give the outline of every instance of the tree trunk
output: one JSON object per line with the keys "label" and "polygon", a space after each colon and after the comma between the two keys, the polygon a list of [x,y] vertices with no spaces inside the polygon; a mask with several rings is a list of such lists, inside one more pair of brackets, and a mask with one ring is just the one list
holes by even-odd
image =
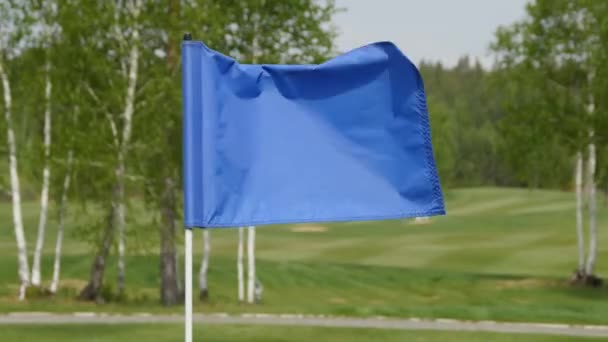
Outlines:
{"label": "tree trunk", "polygon": [[588,178],[589,212],[590,217],[589,228],[589,250],[586,268],[585,272],[587,277],[593,275],[597,253],[597,242],[596,201],[596,187],[594,178],[596,165],[596,156],[595,145],[593,142],[588,145]]}
{"label": "tree trunk", "polygon": [[[161,255],[162,261],[169,269],[166,277],[161,284],[161,292],[167,291],[163,296],[163,302],[166,306],[172,303],[177,303],[178,299],[183,297],[180,273],[178,252],[175,246],[175,219],[177,216],[176,212],[175,187],[171,178],[166,178],[166,182],[170,182],[172,190],[172,203],[170,212],[173,218],[172,225],[173,229],[171,233],[171,242],[167,249],[167,253],[172,252],[172,255],[166,254]],[[172,70],[179,66],[178,54],[181,38],[171,33],[168,37],[166,47],[166,58],[168,66]],[[175,27],[179,25],[181,12],[181,0],[169,0],[168,9],[169,27]],[[173,144],[171,134],[167,132],[167,144]],[[161,251],[165,251],[164,242],[161,238]],[[161,229],[167,228],[165,224]],[[162,265],[160,270],[164,269]],[[165,273],[163,270],[163,278]]]}
{"label": "tree trunk", "polygon": [[255,292],[255,279],[256,275],[255,268],[255,227],[251,226],[248,229],[248,278],[247,295],[247,299],[248,303],[253,304],[255,300],[254,294]]}
{"label": "tree trunk", "polygon": [[179,291],[179,294],[180,298],[184,298],[184,288],[182,284],[182,279],[180,273],[180,266],[178,265],[183,265],[183,264],[180,260],[179,254],[177,248],[175,250],[175,255],[174,257],[176,265],[175,271],[176,269],[176,277],[177,287]]}
{"label": "tree trunk", "polygon": [[[107,259],[114,239],[118,208],[115,199],[113,199],[111,207],[109,209],[107,220],[107,225],[98,251],[94,259],[91,269],[89,282],[81,291],[79,295],[79,299],[93,301],[102,301],[101,292]],[[113,197],[116,198],[119,190],[115,187],[113,193]]]}
{"label": "tree trunk", "polygon": [[117,196],[115,204],[117,208],[117,217],[116,223],[118,231],[118,267],[117,271],[118,283],[118,290],[119,294],[123,293],[125,286],[125,230],[126,226],[125,215],[125,203],[124,205],[125,197],[125,183],[125,173],[124,156],[122,152],[119,152],[118,167],[116,171],[117,187]]}
{"label": "tree trunk", "polygon": [[243,244],[244,236],[244,228],[240,227],[238,230],[238,241],[237,262],[237,266],[238,288],[238,298],[239,302],[244,302],[244,271],[243,260],[244,248]]}
{"label": "tree trunk", "polygon": [[51,97],[52,83],[50,77],[50,62],[47,61],[45,68],[46,73],[45,82],[45,102],[44,125],[44,157],[43,180],[40,201],[40,212],[37,238],[32,269],[31,281],[33,286],[40,286],[41,282],[41,256],[44,243],[47,218],[49,190],[50,174],[50,167],[49,163],[51,143]]}
{"label": "tree trunk", "polygon": [[62,245],[63,234],[65,223],[65,218],[68,201],[68,195],[70,184],[73,159],[73,152],[71,149],[68,154],[67,169],[64,179],[59,215],[59,221],[55,251],[55,256],[52,280],[49,291],[52,293],[56,293],[59,285],[60,269],[60,264]]}
{"label": "tree trunk", "polygon": [[168,177],[165,180],[165,190],[162,196],[161,203],[161,210],[162,220],[160,229],[161,247],[161,263],[160,267],[161,275],[161,298],[162,302],[166,307],[180,303],[180,290],[178,280],[175,241],[176,225],[175,227],[176,213],[176,191],[174,183],[172,179]]}
{"label": "tree trunk", "polygon": [[583,176],[583,157],[582,152],[578,151],[576,155],[575,180],[576,200],[576,224],[578,248],[578,265],[576,277],[579,278],[584,278],[585,268],[585,248],[584,243],[583,220],[583,198],[582,194]]}
{"label": "tree trunk", "polygon": [[1,61],[0,63],[0,78],[2,82],[4,96],[5,110],[5,116],[7,131],[7,141],[9,152],[9,165],[11,188],[13,216],[13,222],[18,254],[18,270],[20,281],[19,296],[19,300],[25,300],[25,291],[29,283],[29,267],[27,257],[27,252],[26,241],[24,233],[22,218],[20,194],[20,189],[16,151],[16,143],[14,133],[12,126],[11,109],[12,100],[9,79],[3,68]]}
{"label": "tree trunk", "polygon": [[[138,75],[139,43],[139,32],[137,28],[134,28],[132,36],[133,40],[129,56],[129,67],[127,91],[125,101],[125,108],[123,114],[123,126],[121,146],[119,147],[118,166],[116,175],[119,192],[118,199],[118,233],[119,237],[118,250],[118,288],[120,293],[123,293],[125,286],[125,231],[126,227],[125,214],[125,159],[130,140],[132,127],[132,118],[134,113],[135,93]],[[137,18],[142,3],[138,1],[133,10],[135,19]]]}
{"label": "tree trunk", "polygon": [[208,288],[208,284],[207,277],[209,265],[210,249],[210,234],[208,229],[203,229],[203,257],[199,277],[199,291],[200,289],[199,296],[200,300],[205,301],[207,300],[209,295]]}

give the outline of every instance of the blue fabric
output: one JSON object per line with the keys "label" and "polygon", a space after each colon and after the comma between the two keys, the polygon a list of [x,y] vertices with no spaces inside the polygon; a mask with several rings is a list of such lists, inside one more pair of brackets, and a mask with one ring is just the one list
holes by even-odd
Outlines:
{"label": "blue fabric", "polygon": [[183,136],[185,219],[185,227],[229,227],[286,223],[375,220],[444,214],[444,204],[433,155],[423,81],[415,66],[391,43],[383,42],[364,46],[318,65],[252,65],[242,64],[209,48],[200,42],[186,41],[182,44],[183,78],[184,130]]}

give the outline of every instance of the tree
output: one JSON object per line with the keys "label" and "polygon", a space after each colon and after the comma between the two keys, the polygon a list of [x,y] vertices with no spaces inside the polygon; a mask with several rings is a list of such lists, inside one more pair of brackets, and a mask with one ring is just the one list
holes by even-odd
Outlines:
{"label": "tree", "polygon": [[211,247],[210,236],[209,229],[203,229],[203,259],[201,265],[201,269],[199,275],[199,296],[200,300],[204,301],[208,299],[209,294],[208,289],[208,284],[207,275],[209,267],[209,262]]}
{"label": "tree", "polygon": [[72,166],[73,164],[73,152],[71,149],[68,154],[67,164],[60,203],[59,214],[59,221],[56,242],[52,281],[49,290],[52,293],[56,293],[59,287],[61,255],[66,213],[68,201],[68,195],[70,187]]}
{"label": "tree", "polygon": [[[320,63],[335,53],[333,42],[336,32],[330,24],[332,17],[337,11],[334,1],[321,2],[309,0],[297,0],[288,2],[276,0],[259,0],[242,2],[229,0],[223,2],[225,7],[230,9],[225,15],[225,48],[224,52],[243,62],[255,63]],[[257,281],[255,270],[255,227],[248,227],[248,235],[247,250],[248,262],[247,301],[252,304],[254,300],[255,285]],[[241,302],[243,274],[244,268],[242,262],[243,228],[239,228],[239,244],[237,256],[237,271],[239,283],[239,299]],[[221,46],[214,46],[210,44],[213,48],[223,51]]]}
{"label": "tree", "polygon": [[37,239],[33,259],[31,281],[33,286],[40,286],[41,282],[41,258],[45,237],[45,231],[47,220],[48,204],[49,200],[50,172],[51,144],[52,90],[51,67],[52,69],[51,56],[51,50],[54,44],[54,39],[57,34],[57,28],[55,24],[55,17],[56,4],[52,1],[46,0],[35,4],[35,11],[38,13],[39,21],[42,25],[41,48],[45,53],[44,72],[44,90],[44,131],[43,129],[44,143],[43,180],[40,198],[40,212]]}
{"label": "tree", "polygon": [[484,70],[479,63],[464,55],[453,68],[446,68],[439,63],[421,62],[419,68],[424,80],[425,91],[427,95],[434,150],[441,182],[445,186],[461,186],[504,185],[512,182],[512,170],[504,163],[500,148],[502,141],[497,124],[504,114],[500,102],[503,89],[494,85],[494,78],[491,72]]}
{"label": "tree", "polygon": [[179,197],[182,171],[181,158],[181,88],[179,50],[183,33],[192,30],[194,35],[204,36],[208,39],[221,41],[221,32],[216,28],[217,23],[221,23],[222,13],[220,6],[210,1],[198,1],[186,2],[171,0],[164,6],[151,6],[145,23],[146,29],[142,38],[146,45],[142,59],[142,78],[149,80],[141,90],[140,113],[146,117],[134,130],[134,139],[142,144],[134,149],[135,166],[144,179],[145,197],[147,207],[160,213],[160,218],[155,221],[160,237],[160,256],[161,300],[164,305],[175,305],[182,301],[182,295],[179,283],[176,242],[179,241],[176,224],[180,217],[180,202]]}
{"label": "tree", "polygon": [[[118,235],[118,288],[120,294],[125,288],[125,253],[126,205],[127,156],[131,143],[131,134],[136,103],[136,90],[139,80],[139,69],[141,41],[140,33],[142,28],[140,15],[144,9],[143,0],[131,0],[126,2],[118,1],[114,3],[107,2],[94,4],[89,8],[78,7],[71,2],[72,16],[87,10],[87,15],[97,15],[98,25],[93,33],[89,27],[82,32],[75,32],[76,37],[88,44],[89,52],[96,55],[101,73],[89,76],[88,82],[99,82],[94,85],[88,83],[84,85],[90,96],[101,110],[110,131],[109,142],[111,160],[114,164],[110,187],[110,198],[106,220],[106,226],[98,243],[98,251],[92,264],[89,282],[81,292],[79,298],[87,300],[97,300],[99,296],[105,271],[105,264],[116,234]],[[110,62],[99,60],[99,57],[106,57]],[[115,109],[121,114],[116,115]],[[100,83],[105,87],[99,87]]]}
{"label": "tree", "polygon": [[[177,304],[181,299],[176,261],[176,224],[180,219],[181,135],[180,93],[178,48],[182,32],[187,30],[220,51],[248,54],[252,49],[243,42],[226,39],[226,35],[252,37],[248,21],[255,16],[260,32],[269,32],[270,38],[256,32],[261,44],[259,55],[269,61],[318,61],[332,49],[333,30],[326,25],[334,8],[332,2],[319,4],[315,1],[299,0],[286,5],[279,1],[255,2],[248,4],[234,2],[227,6],[225,2],[212,0],[171,1],[165,6],[138,0],[121,0],[83,4],[74,0],[57,0],[57,20],[62,32],[55,49],[57,60],[53,97],[59,109],[79,112],[79,128],[72,133],[73,143],[61,136],[62,128],[53,133],[53,160],[62,155],[63,164],[52,165],[62,176],[51,177],[57,200],[64,203],[70,187],[74,198],[85,208],[88,202],[101,207],[105,215],[79,227],[78,233],[97,248],[88,284],[80,293],[80,299],[99,300],[107,261],[114,245],[118,252],[118,292],[125,288],[125,272],[126,236],[137,229],[132,226],[127,230],[127,206],[130,193],[144,193],[148,207],[158,211],[153,221],[159,230],[161,249],[161,298],[166,305]],[[62,231],[61,227],[56,246],[56,264],[59,265]],[[207,258],[201,272],[205,276],[210,262]],[[60,222],[65,214],[65,204],[59,208]],[[267,20],[260,14],[267,12],[273,19]],[[76,89],[81,89],[79,97],[72,96]],[[276,20],[288,22],[288,26],[280,25]]]}
{"label": "tree", "polygon": [[[117,225],[119,237],[118,286],[120,292],[124,291],[125,283],[125,231],[126,227],[125,214],[125,190],[126,156],[130,143],[134,110],[135,106],[135,92],[138,80],[138,68],[140,48],[140,29],[138,21],[143,4],[141,0],[134,0],[127,3],[126,7],[133,21],[130,26],[130,39],[129,43],[130,47],[126,62],[128,73],[124,75],[128,79],[125,96],[124,110],[122,114],[122,133],[120,137],[116,134],[114,134],[115,141],[119,141],[119,147],[117,152],[116,183],[117,198],[114,204],[117,208]],[[129,35],[127,32],[117,32],[118,40],[125,40]]]}
{"label": "tree", "polygon": [[237,263],[238,299],[241,303],[245,301],[244,273],[244,266],[243,262],[244,254],[244,228],[239,226],[238,231],[238,236],[237,259]]}
{"label": "tree", "polygon": [[[134,129],[134,139],[140,143],[134,150],[138,173],[144,175],[146,200],[150,208],[159,208],[163,219],[158,220],[161,237],[161,293],[174,293],[170,288],[175,284],[173,271],[175,262],[174,251],[175,232],[172,224],[180,215],[177,202],[165,200],[169,198],[177,199],[181,180],[181,112],[175,108],[180,108],[181,98],[177,48],[184,32],[191,32],[195,39],[200,39],[217,50],[251,62],[252,19],[258,18],[259,40],[261,45],[259,55],[259,62],[274,62],[321,61],[332,53],[334,32],[331,27],[325,27],[334,12],[333,2],[326,3],[306,0],[293,1],[286,4],[281,1],[252,1],[248,2],[205,0],[187,2],[170,1],[167,6],[155,6],[147,17],[154,20],[146,21],[146,34],[142,39],[147,48],[141,52],[156,51],[142,60],[142,78],[155,80],[142,87],[139,110],[147,119]],[[210,262],[204,255],[201,265],[201,293],[205,293],[206,273]],[[167,184],[173,184],[172,190],[167,192]]]}
{"label": "tree", "polygon": [[[518,84],[528,95],[520,93],[521,97],[511,98],[519,110],[509,112],[512,123],[528,115],[528,139],[519,139],[518,144],[527,143],[530,147],[528,155],[541,152],[539,145],[529,143],[531,139],[537,141],[549,136],[558,140],[570,156],[576,155],[575,182],[577,197],[577,234],[579,250],[579,261],[575,280],[597,285],[597,277],[593,274],[597,249],[596,205],[595,190],[596,146],[599,140],[597,127],[599,123],[593,90],[597,71],[602,65],[600,56],[605,55],[599,23],[604,20],[608,7],[603,3],[583,0],[567,1],[556,1],[538,0],[527,5],[527,18],[509,27],[498,29],[493,49],[497,52],[500,72],[524,82]],[[581,212],[582,208],[580,196],[582,183],[580,179],[583,148],[587,146],[588,155],[587,172],[587,191],[590,221],[589,234],[590,245],[585,267],[581,259],[584,253]],[[530,94],[536,94],[530,101]]]}
{"label": "tree", "polygon": [[[59,290],[60,280],[61,260],[66,217],[68,208],[68,200],[73,180],[74,166],[74,152],[77,147],[76,142],[79,138],[77,133],[81,127],[78,121],[80,110],[80,101],[82,94],[77,82],[71,77],[61,78],[56,77],[58,80],[56,90],[56,101],[66,112],[71,111],[70,115],[64,115],[57,118],[54,132],[56,136],[54,147],[57,155],[64,154],[67,158],[56,160],[53,166],[56,175],[51,193],[55,194],[55,201],[59,203],[58,213],[58,226],[55,247],[55,257],[53,265],[53,273],[51,283],[49,287],[50,293],[54,294]],[[67,56],[57,56],[57,65],[62,66],[59,62],[63,57],[67,60],[71,60],[68,52]],[[58,39],[58,51],[68,51],[70,49],[63,49],[60,45],[64,43],[62,39]],[[59,75],[65,75],[60,68],[55,68],[59,70]],[[72,68],[68,69],[71,73]]]}
{"label": "tree", "polygon": [[21,195],[17,156],[17,150],[15,134],[13,127],[12,106],[12,97],[10,77],[7,67],[11,58],[15,57],[23,34],[23,30],[24,8],[18,6],[13,1],[0,3],[0,31],[5,32],[0,39],[0,80],[2,85],[4,105],[4,114],[6,126],[10,178],[13,215],[13,222],[18,254],[18,271],[20,280],[19,295],[20,300],[25,299],[25,292],[30,281],[26,241],[24,233],[21,205]]}

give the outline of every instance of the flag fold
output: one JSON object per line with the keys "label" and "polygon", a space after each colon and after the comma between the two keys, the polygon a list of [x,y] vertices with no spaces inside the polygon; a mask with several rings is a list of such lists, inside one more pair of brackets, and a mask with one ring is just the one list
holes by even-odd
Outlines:
{"label": "flag fold", "polygon": [[418,70],[391,42],[381,42],[364,46],[317,65],[261,65],[242,64],[209,48],[201,42],[184,41],[182,47],[183,98],[184,218],[186,228],[199,227],[208,228],[290,223],[377,220],[438,215],[445,213],[442,193],[434,160],[424,86]]}

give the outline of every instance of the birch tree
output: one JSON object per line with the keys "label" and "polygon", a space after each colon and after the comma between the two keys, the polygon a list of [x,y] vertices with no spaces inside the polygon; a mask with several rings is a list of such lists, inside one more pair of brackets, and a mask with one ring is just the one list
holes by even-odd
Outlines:
{"label": "birch tree", "polygon": [[583,154],[579,150],[576,154],[575,179],[576,205],[576,227],[577,235],[578,257],[578,264],[576,277],[583,277],[585,270],[585,248],[583,220],[583,181]]}
{"label": "birch tree", "polygon": [[[605,23],[608,16],[608,3],[588,0],[583,3],[589,8],[588,12],[592,18],[587,22],[593,33],[591,42],[592,47],[590,57],[590,61],[593,69],[588,78],[588,94],[587,111],[592,128],[592,137],[589,154],[594,159],[589,161],[589,171],[594,170],[594,183],[602,182],[606,184],[607,167],[608,163],[602,156],[606,156],[606,132],[608,132],[608,98],[606,94],[608,87],[608,50],[605,43],[605,39],[608,35],[608,27]],[[596,216],[598,208],[596,202],[595,185],[594,193],[590,194],[589,205],[590,217],[590,236],[589,259],[587,263],[587,272],[594,274],[597,261],[597,257],[600,247],[600,242]],[[601,285],[601,280],[596,276],[588,280],[594,285]]]}
{"label": "birch tree", "polygon": [[53,294],[57,292],[59,286],[60,272],[61,256],[65,223],[68,201],[68,195],[70,187],[73,161],[73,149],[68,152],[66,172],[64,178],[61,198],[59,212],[59,219],[55,250],[55,256],[53,266],[53,272],[51,284],[48,290]]}
{"label": "birch tree", "polygon": [[49,193],[50,173],[50,167],[49,163],[51,144],[51,96],[52,82],[50,78],[50,61],[47,61],[45,65],[45,99],[44,122],[44,150],[43,173],[43,181],[40,199],[40,210],[37,240],[33,260],[31,281],[33,286],[40,286],[41,282],[41,256],[44,243],[47,217]]}
{"label": "birch tree", "polygon": [[[63,99],[62,107],[70,109],[72,113],[58,118],[56,122],[58,129],[54,130],[59,139],[55,142],[54,147],[56,155],[65,154],[66,158],[58,163],[60,167],[55,168],[57,176],[63,172],[63,177],[56,177],[55,188],[51,190],[55,194],[55,201],[59,202],[58,215],[58,225],[54,253],[53,272],[49,289],[51,294],[56,294],[60,286],[61,266],[61,262],[64,233],[66,224],[69,200],[69,196],[72,185],[72,180],[74,168],[74,151],[79,138],[76,133],[81,127],[78,121],[80,110],[81,91],[76,85],[79,83],[70,78],[58,81],[57,93],[65,92]],[[62,99],[60,96],[58,100]]]}
{"label": "birch tree", "polygon": [[116,169],[116,178],[117,196],[116,200],[113,204],[117,209],[117,226],[119,238],[118,247],[118,287],[120,292],[124,291],[125,285],[125,231],[126,227],[125,216],[125,181],[126,155],[128,150],[131,137],[132,125],[135,102],[135,93],[138,77],[139,49],[140,39],[139,34],[139,26],[137,22],[142,8],[142,0],[127,1],[128,10],[134,20],[134,24],[131,28],[131,36],[130,47],[127,64],[128,72],[128,83],[125,96],[125,107],[122,115],[123,125],[117,156],[118,163]]}
{"label": "birch tree", "polygon": [[10,58],[14,56],[16,47],[19,45],[19,28],[20,22],[23,18],[22,14],[13,2],[4,2],[0,4],[0,32],[4,32],[0,37],[0,82],[2,86],[4,110],[4,115],[6,127],[8,154],[8,163],[10,179],[12,206],[13,226],[17,246],[18,264],[18,271],[20,283],[18,296],[19,300],[25,300],[26,289],[30,282],[26,240],[24,232],[21,203],[21,197],[17,155],[17,150],[15,133],[13,128],[12,107],[12,95],[10,78],[7,66],[10,61]]}
{"label": "birch tree", "polygon": [[45,53],[44,72],[44,115],[43,144],[44,153],[43,168],[43,178],[40,199],[40,210],[37,239],[34,253],[31,280],[33,286],[40,286],[41,282],[41,259],[45,236],[49,198],[49,190],[51,173],[50,172],[51,142],[52,97],[51,60],[51,52],[54,42],[54,37],[57,33],[57,28],[55,24],[55,19],[56,4],[52,1],[42,1],[38,4],[41,8],[37,10],[42,23],[42,48]]}
{"label": "birch tree", "polygon": [[589,246],[587,262],[585,269],[585,276],[589,277],[594,275],[594,270],[597,253],[597,215],[596,192],[595,176],[596,162],[595,142],[590,142],[588,148],[588,170],[587,177],[588,187],[589,225]]}
{"label": "birch tree", "polygon": [[245,229],[242,227],[238,227],[238,236],[237,259],[237,265],[238,297],[238,301],[242,303],[245,299],[244,274],[244,266],[243,262],[244,252],[244,233]]}
{"label": "birch tree", "polygon": [[[527,6],[528,18],[507,28],[498,29],[494,50],[498,53],[499,68],[514,76],[515,70],[524,71],[521,85],[527,82],[526,89],[536,94],[535,104],[526,104],[523,111],[519,107],[519,113],[509,113],[508,117],[520,119],[527,114],[534,113],[537,118],[540,111],[543,115],[533,123],[534,131],[552,132],[551,137],[557,137],[575,156],[576,229],[578,252],[578,264],[573,278],[575,282],[596,285],[600,282],[593,272],[597,253],[596,190],[595,172],[596,166],[596,147],[599,118],[593,95],[595,86],[593,76],[605,62],[601,38],[602,22],[608,13],[608,7],[599,2],[586,0],[564,1],[537,0]],[[583,174],[585,179],[585,193],[589,206],[589,249],[585,259],[583,224],[583,197],[582,192]],[[583,171],[584,149],[587,153],[586,173]],[[543,108],[538,107],[539,102],[543,102]],[[523,104],[520,98],[515,101]],[[534,79],[534,85],[529,81]]]}
{"label": "birch tree", "polygon": [[[181,81],[179,73],[181,67],[179,50],[184,32],[191,31],[195,37],[205,37],[206,41],[223,43],[223,34],[221,30],[227,9],[219,2],[206,0],[188,1],[171,0],[147,8],[146,30],[142,31],[146,49],[142,49],[141,68],[142,74],[141,100],[138,106],[138,113],[147,118],[134,127],[133,140],[143,144],[134,147],[134,163],[138,173],[144,175],[146,205],[152,210],[158,210],[161,219],[156,220],[160,237],[161,261],[160,259],[161,300],[164,305],[176,305],[184,299],[181,290],[176,243],[180,241],[179,229],[177,223],[180,217],[180,188],[182,171],[181,148]],[[203,270],[203,274],[199,274],[199,279],[207,272]],[[205,286],[204,278],[200,285]],[[210,264],[206,261],[207,270]]]}
{"label": "birch tree", "polygon": [[[337,10],[333,0],[321,2],[306,0],[297,0],[288,2],[277,0],[229,1],[221,1],[223,8],[230,8],[224,13],[225,21],[224,25],[225,35],[224,42],[211,46],[236,58],[242,62],[254,63],[320,63],[335,53],[333,42],[336,32],[329,22]],[[244,267],[243,263],[245,231],[247,228],[247,303],[255,302],[255,288],[258,281],[255,268],[255,227],[251,226],[246,228],[239,228],[238,237],[237,262],[238,298],[241,303],[245,300]]]}
{"label": "birch tree", "polygon": [[199,296],[200,300],[204,301],[208,299],[209,294],[208,287],[208,282],[207,277],[209,266],[209,262],[211,247],[210,234],[209,229],[203,229],[202,233],[203,237],[203,255],[199,277]]}
{"label": "birch tree", "polygon": [[[589,214],[589,247],[587,263],[585,269],[585,276],[594,278],[594,270],[597,253],[597,214],[596,191],[595,175],[596,167],[596,148],[594,139],[595,135],[594,129],[590,127],[589,132],[587,181]],[[590,71],[588,75],[588,93],[587,114],[592,118],[595,114],[595,104],[592,90],[593,84],[593,75],[594,71]]]}
{"label": "birch tree", "polygon": [[256,280],[255,263],[255,226],[248,226],[247,252],[248,268],[247,293],[247,302],[253,305],[254,301],[254,296]]}
{"label": "birch tree", "polygon": [[179,302],[180,294],[180,289],[177,264],[177,251],[175,247],[176,219],[177,206],[176,193],[176,187],[171,177],[166,177],[164,191],[161,198],[161,228],[159,226],[161,242],[161,265],[160,269],[161,281],[161,300],[164,305],[174,305]]}
{"label": "birch tree", "polygon": [[15,137],[11,113],[12,105],[11,87],[8,76],[4,68],[4,62],[0,60],[0,78],[2,82],[4,101],[4,114],[7,130],[7,143],[9,151],[9,170],[10,176],[14,231],[17,245],[20,283],[19,294],[19,300],[25,299],[25,291],[29,283],[29,268],[27,258],[27,250],[26,241],[24,233],[21,205],[20,185],[19,178]]}
{"label": "birch tree", "polygon": [[[140,157],[144,162],[139,171],[146,177],[146,201],[154,208],[160,210],[161,217],[159,224],[161,258],[160,267],[161,286],[160,291],[162,303],[167,306],[178,304],[182,295],[178,269],[178,252],[176,246],[178,228],[176,224],[179,217],[178,202],[180,165],[181,145],[175,143],[178,139],[181,126],[177,124],[179,115],[175,110],[180,105],[175,100],[180,98],[179,87],[176,83],[177,77],[172,77],[179,69],[179,48],[181,41],[181,33],[179,29],[183,19],[182,2],[178,0],[170,0],[163,6],[156,6],[157,11],[153,14],[155,26],[150,30],[152,34],[144,38],[149,43],[156,47],[156,55],[144,56],[141,60],[149,62],[142,69],[155,72],[156,81],[143,94],[145,115],[151,119],[139,126],[140,139],[157,147],[143,155],[139,153]],[[186,12],[190,9],[186,6]]]}
{"label": "birch tree", "polygon": [[[181,119],[180,106],[178,49],[184,32],[190,31],[195,39],[200,39],[213,48],[251,62],[252,14],[259,18],[260,46],[266,46],[259,50],[260,62],[320,61],[332,53],[334,32],[327,24],[334,9],[332,1],[322,2],[303,0],[287,2],[275,0],[263,2],[257,0],[244,2],[209,0],[183,1],[172,0],[162,5],[153,6],[153,19],[144,32],[146,48],[142,53],[155,52],[141,59],[143,74],[153,76],[155,81],[141,88],[142,99],[138,108],[148,119],[134,127],[135,141],[155,146],[154,150],[135,147],[134,155],[137,160],[138,173],[145,174],[147,203],[153,208],[160,208],[161,218],[159,228],[161,235],[161,295],[163,303],[170,305],[175,281],[175,263],[174,244],[178,239],[162,237],[175,235],[171,221],[179,216],[178,207],[165,199],[179,196],[162,197],[168,193],[166,184],[176,184],[174,191],[178,191],[179,178],[181,174]],[[245,301],[245,281],[243,259],[245,252],[245,227],[239,230],[240,238],[237,261],[240,301]],[[207,296],[210,292],[208,279],[204,276],[212,266],[212,261],[205,258],[210,254],[203,253],[199,275],[201,288],[207,287]],[[260,13],[270,16],[266,21]],[[209,236],[209,250],[211,250],[211,236]]]}
{"label": "birch tree", "polygon": [[[125,286],[125,258],[126,246],[125,242],[126,220],[126,209],[125,205],[126,197],[126,171],[127,155],[130,145],[136,97],[136,89],[138,84],[140,51],[140,14],[143,8],[143,0],[129,0],[124,3],[120,0],[105,10],[113,10],[114,22],[111,26],[108,39],[114,41],[116,49],[112,52],[116,57],[119,68],[117,81],[125,85],[123,89],[121,114],[115,117],[111,111],[106,111],[105,115],[111,132],[111,144],[114,148],[115,154],[114,180],[112,187],[110,205],[107,220],[107,224],[102,236],[91,270],[89,282],[80,294],[80,298],[90,300],[98,299],[105,271],[105,263],[116,234],[118,235],[118,287],[119,293],[123,293]],[[92,87],[87,86],[88,94],[103,107],[103,100]]]}
{"label": "birch tree", "polygon": [[[199,22],[205,27],[221,18],[219,14],[214,20],[208,20],[214,15],[204,8],[206,1],[185,2],[178,0],[169,0],[162,5],[150,6],[149,21],[142,40],[146,42],[147,49],[142,50],[141,66],[143,77],[149,80],[141,89],[140,113],[147,118],[134,127],[134,141],[143,142],[142,148],[136,148],[134,152],[136,171],[145,177],[145,199],[147,207],[160,213],[160,218],[156,221],[160,239],[160,293],[161,301],[165,306],[176,305],[184,300],[179,275],[178,250],[176,245],[180,240],[178,222],[180,215],[180,189],[182,169],[181,160],[181,111],[181,97],[179,71],[181,67],[179,49],[184,31],[192,29],[190,23]],[[210,39],[216,34],[209,34]]]}

